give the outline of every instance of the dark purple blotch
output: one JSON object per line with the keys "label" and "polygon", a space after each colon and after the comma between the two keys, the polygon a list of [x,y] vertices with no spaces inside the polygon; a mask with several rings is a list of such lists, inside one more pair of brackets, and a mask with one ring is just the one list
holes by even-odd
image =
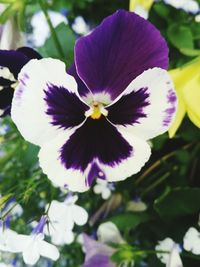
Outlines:
{"label": "dark purple blotch", "polygon": [[148,100],[149,96],[148,88],[142,88],[136,91],[137,92],[134,91],[129,94],[123,96],[115,103],[107,108],[108,112],[108,118],[112,123],[117,124],[125,125],[129,124],[131,125],[139,123],[140,118],[143,118],[147,116],[145,112],[145,107],[146,107],[150,104]]}
{"label": "dark purple blotch", "polygon": [[87,177],[86,181],[86,185],[90,187],[92,184],[95,178],[100,178],[98,179],[106,180],[106,177],[104,173],[100,168],[96,162],[93,162],[91,166],[88,174]]}
{"label": "dark purple blotch", "polygon": [[52,125],[57,126],[60,128],[66,129],[71,128],[77,126],[83,122],[85,118],[85,114],[84,116],[85,111],[89,109],[89,107],[79,99],[75,93],[70,92],[65,88],[61,86],[57,86],[52,84],[48,84],[48,88],[45,92],[45,100],[47,104],[47,108],[46,113],[50,116]]}
{"label": "dark purple blotch", "polygon": [[[73,133],[69,139],[63,146],[60,151],[60,158],[62,163],[66,169],[72,169],[79,170],[83,172],[85,171],[89,164],[93,162],[97,159],[100,163],[113,167],[129,157],[133,153],[133,149],[131,145],[127,142],[119,132],[112,124],[108,122],[103,115],[99,120],[95,120],[88,118],[84,124]],[[91,173],[95,173],[97,169],[96,165]]]}

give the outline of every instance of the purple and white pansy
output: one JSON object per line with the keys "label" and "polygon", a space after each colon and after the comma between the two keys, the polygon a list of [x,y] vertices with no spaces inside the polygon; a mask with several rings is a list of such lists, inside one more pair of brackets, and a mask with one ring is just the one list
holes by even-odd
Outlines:
{"label": "purple and white pansy", "polygon": [[0,50],[0,117],[6,115],[10,113],[11,104],[14,92],[14,90],[17,85],[17,77],[20,71],[25,64],[30,60],[34,58],[40,59],[41,57],[36,51],[28,47],[22,47],[15,50]]}
{"label": "purple and white pansy", "polygon": [[66,74],[64,63],[56,59],[48,58],[37,60],[32,60],[24,66],[18,77],[19,83],[15,91],[11,111],[12,117],[19,130],[25,139],[41,147],[39,154],[40,165],[51,181],[58,186],[67,186],[69,190],[82,192],[88,189],[96,177],[110,182],[122,180],[138,172],[149,159],[151,150],[147,140],[167,131],[173,120],[177,105],[176,97],[172,82],[166,70],[168,66],[168,49],[165,41],[161,36],[159,32],[152,24],[135,14],[127,11],[120,10],[105,19],[99,26],[86,36],[78,39],[75,46],[75,62]]}

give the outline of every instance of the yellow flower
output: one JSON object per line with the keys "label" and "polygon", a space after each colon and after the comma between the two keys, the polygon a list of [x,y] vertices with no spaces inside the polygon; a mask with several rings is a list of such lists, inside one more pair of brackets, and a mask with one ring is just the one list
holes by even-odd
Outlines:
{"label": "yellow flower", "polygon": [[178,108],[174,122],[169,130],[169,135],[171,139],[174,136],[182,121],[186,113],[190,119],[196,126],[200,128],[200,57],[191,62],[179,68],[172,70],[169,72],[174,82],[177,94],[178,100]]}
{"label": "yellow flower", "polygon": [[155,0],[130,0],[130,4],[129,9],[131,11],[135,11],[138,6],[142,7],[143,8],[147,11],[149,11],[154,1]]}

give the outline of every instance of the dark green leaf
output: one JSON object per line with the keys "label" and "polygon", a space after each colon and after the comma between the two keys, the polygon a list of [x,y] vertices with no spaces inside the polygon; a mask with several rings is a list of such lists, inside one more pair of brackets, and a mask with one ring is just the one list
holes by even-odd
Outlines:
{"label": "dark green leaf", "polygon": [[67,61],[67,63],[69,66],[71,62],[72,64],[73,58],[73,53],[75,41],[75,37],[73,32],[72,31],[69,27],[69,26],[64,23],[62,23],[56,27],[55,30],[57,35],[63,51],[65,55],[65,59],[61,59],[59,54],[56,48],[53,38],[51,37],[46,41],[43,47],[39,49],[39,50],[43,56],[53,57],[54,58],[58,58],[64,61]]}
{"label": "dark green leaf", "polygon": [[168,28],[167,33],[168,37],[170,41],[175,47],[179,49],[186,48],[192,49],[194,48],[192,31],[191,32],[190,28],[182,25],[177,24],[173,24]]}
{"label": "dark green leaf", "polygon": [[176,217],[188,215],[193,214],[199,212],[200,208],[200,188],[178,188],[174,189],[165,191],[163,195],[156,199],[154,203],[154,207],[161,217]]}
{"label": "dark green leaf", "polygon": [[127,228],[132,229],[136,228],[138,225],[147,221],[150,220],[150,216],[146,213],[142,212],[143,213],[127,213],[121,214],[114,216],[109,219],[111,221],[115,224],[116,224],[119,229],[123,231],[123,230]]}

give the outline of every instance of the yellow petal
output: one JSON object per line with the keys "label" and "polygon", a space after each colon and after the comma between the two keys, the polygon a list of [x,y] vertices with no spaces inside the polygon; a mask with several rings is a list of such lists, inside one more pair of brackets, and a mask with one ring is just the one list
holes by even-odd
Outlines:
{"label": "yellow petal", "polygon": [[135,10],[137,6],[141,6],[148,11],[148,9],[149,11],[151,7],[154,1],[155,0],[130,0],[130,5],[129,10],[131,11],[135,11]]}
{"label": "yellow petal", "polygon": [[188,116],[195,126],[196,125],[199,129],[200,127],[200,114],[193,113],[191,110],[188,110]]}
{"label": "yellow petal", "polygon": [[190,83],[188,87],[184,88],[184,99],[186,106],[187,111],[190,119],[196,126],[200,128],[200,67],[199,69],[199,74],[195,79],[191,79]]}
{"label": "yellow petal", "polygon": [[181,91],[182,91],[186,88],[191,87],[190,82],[191,84],[191,81],[198,78],[200,74],[200,60],[196,61],[195,60],[193,64],[188,64],[184,67],[183,65],[183,67],[172,70],[169,72],[172,78],[175,85],[176,90]]}
{"label": "yellow petal", "polygon": [[178,108],[176,116],[174,122],[169,130],[169,134],[170,138],[174,136],[181,123],[187,110],[189,117],[194,124],[198,126],[200,122],[200,66],[200,59],[194,60],[192,64],[188,64],[180,68],[174,69],[169,72],[174,82],[177,95],[178,99]]}
{"label": "yellow petal", "polygon": [[172,138],[176,133],[176,132],[180,126],[184,117],[186,113],[186,108],[184,102],[183,103],[181,95],[177,90],[178,105],[176,115],[174,121],[171,126],[168,132],[169,133],[169,137]]}

